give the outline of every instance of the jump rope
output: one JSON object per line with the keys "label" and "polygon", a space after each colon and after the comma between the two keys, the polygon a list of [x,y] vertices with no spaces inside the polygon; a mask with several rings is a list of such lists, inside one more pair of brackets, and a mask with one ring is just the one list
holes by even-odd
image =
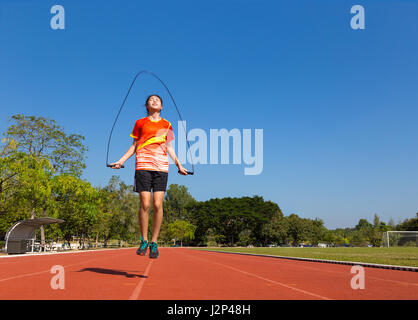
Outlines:
{"label": "jump rope", "polygon": [[[116,124],[119,116],[123,108],[132,88],[135,82],[139,75],[144,74],[149,74],[155,78],[164,86],[168,93],[177,111],[178,115],[183,127],[186,136],[187,138],[187,134],[185,126],[179,110],[173,97],[170,91],[163,81],[157,76],[154,73],[144,70],[137,73],[132,81],[125,97],[119,109],[112,127],[110,133],[107,146],[106,161],[106,167],[114,167],[110,165],[108,160],[110,143],[113,131]],[[188,141],[186,137],[186,141],[190,157],[192,167],[192,171],[187,171],[187,175],[194,175],[194,167],[193,162],[192,155],[190,151],[190,146]],[[123,164],[120,168],[124,168]]]}

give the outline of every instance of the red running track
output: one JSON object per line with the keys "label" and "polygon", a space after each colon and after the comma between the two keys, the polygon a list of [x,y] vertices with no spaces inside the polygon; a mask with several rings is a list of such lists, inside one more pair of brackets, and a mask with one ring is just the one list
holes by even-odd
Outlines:
{"label": "red running track", "polygon": [[[185,248],[160,248],[160,257],[155,260],[136,255],[135,248],[71,253],[36,255],[27,255],[0,258],[0,299],[18,300],[47,299],[126,300],[130,299],[149,300],[317,300],[327,299],[348,300],[373,299],[391,299],[414,300],[418,299],[418,273],[414,272],[369,268],[365,268],[365,289],[351,289],[351,279],[356,275],[351,273],[351,266],[280,259],[264,257],[227,254],[193,250]],[[61,265],[64,269],[64,289],[51,289],[51,279],[56,275],[50,272],[53,265]]]}

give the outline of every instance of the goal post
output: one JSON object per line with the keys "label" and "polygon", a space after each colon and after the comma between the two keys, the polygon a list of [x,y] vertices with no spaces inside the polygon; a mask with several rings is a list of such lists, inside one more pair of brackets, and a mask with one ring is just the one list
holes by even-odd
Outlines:
{"label": "goal post", "polygon": [[383,247],[394,247],[403,246],[418,247],[418,231],[388,231],[383,233],[383,237],[382,242]]}

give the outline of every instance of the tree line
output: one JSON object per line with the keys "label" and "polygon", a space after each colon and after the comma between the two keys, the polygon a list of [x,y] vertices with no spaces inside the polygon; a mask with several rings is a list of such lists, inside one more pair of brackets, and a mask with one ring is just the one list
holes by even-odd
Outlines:
{"label": "tree line", "polygon": [[[379,216],[375,213],[373,223],[368,222],[367,219],[360,219],[357,225],[353,228],[338,228],[332,231],[326,228],[322,219],[318,218],[313,219],[303,218],[296,214],[284,215],[278,205],[271,201],[265,201],[261,196],[213,199],[199,202],[194,200],[184,187],[176,185],[171,185],[167,193],[175,193],[179,199],[175,202],[170,202],[166,204],[172,206],[179,202],[183,205],[169,208],[169,212],[175,213],[175,219],[180,219],[187,222],[195,228],[194,238],[187,238],[187,244],[195,246],[281,246],[296,246],[300,245],[315,246],[319,243],[325,243],[331,246],[366,246],[370,245],[378,247],[382,245],[383,234],[387,231],[418,231],[418,212],[414,218],[404,220],[396,225],[392,220],[387,223],[380,220]],[[181,192],[178,188],[184,188]]]}
{"label": "tree line", "polygon": [[[139,239],[139,228],[138,219],[139,199],[138,194],[132,191],[133,187],[124,183],[116,176],[112,176],[106,187],[95,187],[81,178],[85,163],[87,148],[84,144],[84,137],[77,134],[69,134],[53,120],[45,118],[18,114],[10,118],[11,124],[3,136],[0,152],[0,235],[4,235],[15,222],[25,219],[48,216],[65,220],[65,223],[46,226],[40,229],[39,235],[41,242],[52,240],[78,241],[83,245],[97,245],[102,242],[105,247],[112,239],[120,243],[137,244]],[[184,186],[172,184],[168,187],[164,200],[164,217],[159,240],[162,244],[172,245],[217,246],[237,246],[298,245],[302,243],[308,245],[316,245],[321,242],[337,245],[369,245],[380,246],[383,232],[390,230],[418,230],[418,216],[398,224],[381,222],[376,213],[372,224],[362,218],[354,228],[328,230],[320,218],[313,219],[301,218],[296,214],[284,215],[278,205],[259,196],[235,198],[228,197],[212,199],[205,201],[196,201]],[[152,207],[150,217],[152,223]]]}

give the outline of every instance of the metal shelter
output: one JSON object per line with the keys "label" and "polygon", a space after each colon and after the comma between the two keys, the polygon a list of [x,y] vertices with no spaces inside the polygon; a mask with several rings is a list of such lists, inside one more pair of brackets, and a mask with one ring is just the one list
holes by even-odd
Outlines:
{"label": "metal shelter", "polygon": [[35,241],[36,230],[43,225],[58,223],[63,223],[64,220],[47,217],[38,218],[23,220],[17,222],[10,228],[6,234],[5,239],[5,249],[8,254],[19,253],[26,253],[28,241],[32,241],[31,246],[33,252],[34,241]]}

